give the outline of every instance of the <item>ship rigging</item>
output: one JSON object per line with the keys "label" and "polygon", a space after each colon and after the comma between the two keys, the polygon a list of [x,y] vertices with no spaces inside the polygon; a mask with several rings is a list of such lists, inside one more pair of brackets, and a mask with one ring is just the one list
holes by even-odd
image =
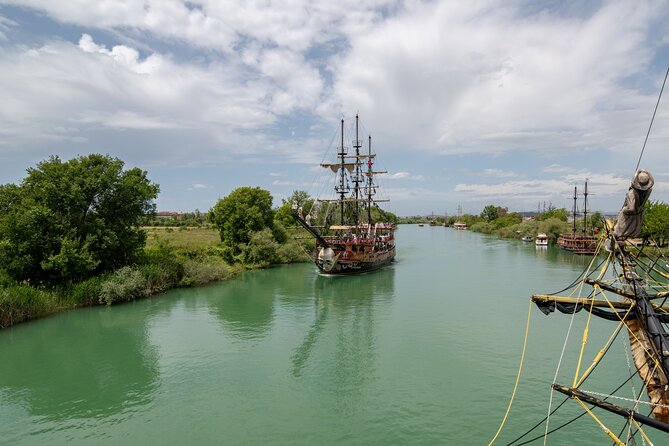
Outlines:
{"label": "ship rigging", "polygon": [[317,205],[308,210],[304,210],[293,204],[292,211],[294,219],[307,230],[316,240],[316,246],[312,255],[317,266],[323,274],[357,274],[381,268],[393,261],[395,256],[394,223],[386,221],[375,221],[373,209],[380,203],[389,200],[376,198],[377,192],[375,176],[388,172],[374,170],[376,154],[372,152],[372,138],[368,135],[367,144],[367,153],[362,152],[363,145],[359,137],[359,116],[355,116],[355,135],[351,147],[347,147],[345,139],[345,122],[342,118],[340,125],[340,139],[337,148],[337,162],[322,163],[321,167],[331,170],[337,179],[334,189],[336,197],[327,199],[320,198],[316,200]]}

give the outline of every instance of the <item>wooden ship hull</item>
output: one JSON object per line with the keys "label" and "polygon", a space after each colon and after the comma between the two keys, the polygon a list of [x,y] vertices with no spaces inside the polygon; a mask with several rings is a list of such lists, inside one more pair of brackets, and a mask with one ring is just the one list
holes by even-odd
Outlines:
{"label": "wooden ship hull", "polygon": [[[392,262],[395,257],[395,247],[381,250],[372,250],[364,253],[364,249],[369,248],[367,245],[348,245],[344,248],[340,247],[332,249],[333,253],[331,256],[327,251],[328,248],[319,248],[314,256],[316,265],[321,273],[329,275],[344,275],[359,274],[377,270],[384,267]],[[356,248],[363,252],[355,253]]]}
{"label": "wooden ship hull", "polygon": [[599,237],[593,235],[571,234],[560,234],[558,238],[558,246],[562,249],[576,254],[591,255],[595,254],[597,247]]}

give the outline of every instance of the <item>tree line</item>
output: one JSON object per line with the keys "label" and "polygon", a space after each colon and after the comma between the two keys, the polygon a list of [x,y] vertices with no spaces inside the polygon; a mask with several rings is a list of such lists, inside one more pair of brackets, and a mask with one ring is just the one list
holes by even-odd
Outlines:
{"label": "tree line", "polygon": [[[160,190],[159,185],[149,180],[147,172],[137,168],[126,169],[123,160],[106,155],[92,154],[65,161],[53,156],[28,169],[26,177],[18,184],[0,185],[0,328],[64,308],[127,301],[179,286],[192,286],[227,277],[245,268],[307,260],[314,243],[306,237],[301,242],[287,233],[291,224],[286,213],[287,199],[275,210],[270,192],[257,187],[241,187],[217,202],[207,214],[194,213],[192,221],[201,225],[205,220],[219,232],[221,243],[197,249],[178,248],[165,241],[146,249],[147,233],[142,227],[156,215],[155,200]],[[295,192],[291,198],[311,200],[305,192]]]}

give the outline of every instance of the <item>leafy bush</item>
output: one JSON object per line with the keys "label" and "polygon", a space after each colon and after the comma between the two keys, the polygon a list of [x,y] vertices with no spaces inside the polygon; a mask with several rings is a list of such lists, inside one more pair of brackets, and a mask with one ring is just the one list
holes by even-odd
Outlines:
{"label": "leafy bush", "polygon": [[565,222],[560,219],[556,218],[550,218],[543,221],[539,224],[538,231],[547,234],[549,239],[549,243],[556,243],[560,233],[568,232],[568,226]]}
{"label": "leafy bush", "polygon": [[487,234],[492,234],[494,229],[492,224],[487,222],[477,222],[479,223],[474,223],[470,228],[471,231]]}
{"label": "leafy bush", "polygon": [[242,249],[241,256],[243,263],[247,264],[265,266],[272,264],[279,263],[278,249],[279,245],[276,241],[270,229],[266,228],[265,229],[252,233],[248,244],[244,245]]}
{"label": "leafy bush", "polygon": [[61,300],[65,303],[71,303],[77,305],[92,305],[98,301],[105,278],[106,277],[95,277],[67,286],[61,293]]}
{"label": "leafy bush", "polygon": [[178,284],[182,278],[184,273],[184,260],[176,248],[172,247],[167,241],[160,241],[158,245],[145,250],[145,253],[142,270],[147,280],[148,288],[154,292],[161,291],[170,287]]}
{"label": "leafy bush", "polygon": [[280,245],[277,251],[278,259],[280,263],[286,263],[305,262],[310,260],[309,250],[305,249],[305,247],[296,240],[289,240],[284,244]]}
{"label": "leafy bush", "polygon": [[113,303],[121,301],[129,301],[146,295],[146,282],[141,272],[126,265],[113,273],[102,285],[99,298],[101,304],[111,305]]}
{"label": "leafy bush", "polygon": [[233,271],[232,267],[224,263],[222,259],[213,257],[202,260],[186,260],[184,264],[184,273],[179,285],[182,286],[199,286],[213,281],[222,280],[231,275]]}

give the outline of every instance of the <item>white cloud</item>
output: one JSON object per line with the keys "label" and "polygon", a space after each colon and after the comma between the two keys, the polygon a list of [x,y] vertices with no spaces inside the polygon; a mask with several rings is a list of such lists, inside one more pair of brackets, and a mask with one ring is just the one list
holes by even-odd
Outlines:
{"label": "white cloud", "polygon": [[14,27],[18,24],[14,21],[2,16],[0,16],[0,41],[4,41],[8,40],[7,37],[6,32],[9,31],[10,27]]}
{"label": "white cloud", "polygon": [[355,103],[372,127],[389,130],[384,142],[392,142],[395,147],[416,147],[443,153],[492,153],[518,150],[560,153],[579,149],[628,150],[630,134],[638,135],[640,123],[646,120],[637,110],[652,110],[654,98],[631,89],[624,83],[633,75],[645,74],[653,56],[645,45],[649,26],[659,16],[667,16],[663,3],[607,2],[591,16],[583,18],[565,17],[549,12],[524,16],[524,2],[412,2],[406,14],[390,19],[365,33],[351,36],[351,51],[334,60],[331,66],[336,78],[335,91],[341,103]]}
{"label": "white cloud", "polygon": [[421,175],[413,175],[408,172],[403,171],[399,171],[399,172],[390,173],[384,176],[384,179],[389,180],[422,180],[425,178]]}

